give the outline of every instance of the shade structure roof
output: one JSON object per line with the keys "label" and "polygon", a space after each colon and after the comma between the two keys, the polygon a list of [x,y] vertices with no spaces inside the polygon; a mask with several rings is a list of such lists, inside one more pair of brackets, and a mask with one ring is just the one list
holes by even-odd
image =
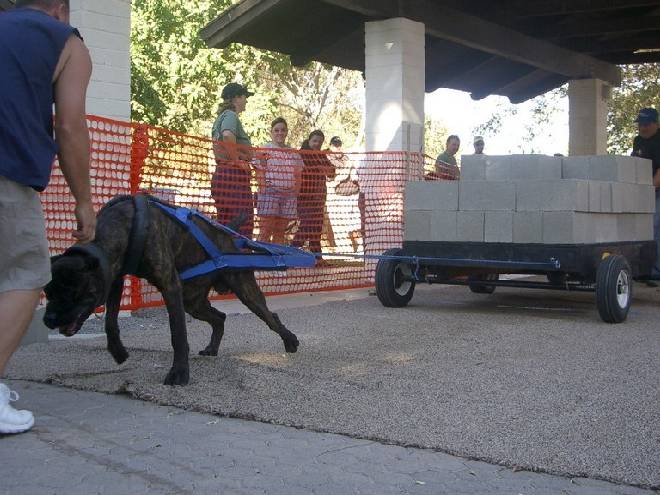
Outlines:
{"label": "shade structure roof", "polygon": [[201,30],[200,35],[210,47],[223,48],[232,43],[240,43],[289,55],[295,65],[304,65],[313,60],[364,72],[365,59],[364,23],[395,17],[404,17],[424,23],[426,28],[426,92],[440,88],[451,88],[469,92],[475,100],[494,94],[506,96],[514,103],[521,102],[560,86],[572,79],[598,78],[615,85],[620,84],[621,72],[615,64],[660,62],[660,0],[241,0]]}

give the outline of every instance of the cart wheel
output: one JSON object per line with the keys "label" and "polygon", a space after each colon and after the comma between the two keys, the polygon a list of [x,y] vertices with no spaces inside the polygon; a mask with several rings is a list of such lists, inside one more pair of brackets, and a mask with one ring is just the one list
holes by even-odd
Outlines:
{"label": "cart wheel", "polygon": [[601,261],[597,269],[596,284],[596,293],[597,307],[602,320],[608,323],[619,323],[624,321],[627,317],[628,312],[632,303],[632,278],[631,269],[625,257],[620,255],[614,255],[608,257]]}
{"label": "cart wheel", "polygon": [[[381,303],[386,307],[403,307],[407,305],[412,298],[415,286],[415,281],[411,280],[413,273],[410,265],[401,262],[389,260],[379,260],[377,264],[375,280],[376,284],[376,294]],[[402,254],[402,249],[389,249],[382,254],[385,256],[398,256]]]}
{"label": "cart wheel", "polygon": [[[469,288],[473,293],[480,294],[492,294],[495,290],[497,286],[482,285],[475,283],[469,283]],[[499,280],[499,274],[489,274],[485,275],[477,275],[468,277],[469,282],[484,280],[489,281],[495,281]]]}

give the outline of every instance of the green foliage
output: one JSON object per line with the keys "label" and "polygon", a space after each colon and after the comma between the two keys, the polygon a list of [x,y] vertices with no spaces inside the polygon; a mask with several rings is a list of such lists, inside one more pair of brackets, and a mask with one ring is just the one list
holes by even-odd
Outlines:
{"label": "green foliage", "polygon": [[622,67],[623,75],[623,81],[621,87],[613,89],[608,118],[608,152],[619,154],[629,154],[632,148],[632,143],[637,131],[634,121],[639,110],[644,107],[653,107],[658,108],[658,103],[660,99],[660,64],[646,64],[642,65],[631,65]]}
{"label": "green foliage", "polygon": [[435,159],[441,153],[445,150],[446,145],[446,141],[450,133],[441,121],[432,118],[426,115],[424,129],[424,148],[425,154]]}
{"label": "green foliage", "polygon": [[328,137],[337,134],[348,144],[358,137],[361,121],[359,108],[354,102],[355,91],[363,85],[359,73],[313,63],[303,69],[293,68],[288,57],[242,45],[232,45],[223,50],[208,49],[199,36],[199,30],[232,5],[231,0],[132,0],[132,120],[192,134],[209,135],[220,102],[219,93],[226,82],[237,81],[247,85],[254,93],[240,119],[253,142],[258,145],[270,140],[270,123],[276,116],[284,116],[289,122],[289,143],[296,147],[314,128],[322,128]]}

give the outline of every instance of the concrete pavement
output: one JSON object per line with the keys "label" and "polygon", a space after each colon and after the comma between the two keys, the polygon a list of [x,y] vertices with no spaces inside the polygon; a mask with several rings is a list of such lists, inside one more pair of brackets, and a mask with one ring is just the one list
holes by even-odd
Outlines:
{"label": "concrete pavement", "polygon": [[35,410],[37,417],[36,427],[27,434],[0,437],[0,495],[90,495],[259,494],[278,495],[339,494],[564,495],[652,495],[651,491],[586,479],[573,479],[518,470],[460,458],[428,450],[394,446],[332,434],[318,433],[282,426],[213,416],[132,400],[122,396],[77,391],[48,385],[11,381],[10,385],[20,392],[23,404]]}

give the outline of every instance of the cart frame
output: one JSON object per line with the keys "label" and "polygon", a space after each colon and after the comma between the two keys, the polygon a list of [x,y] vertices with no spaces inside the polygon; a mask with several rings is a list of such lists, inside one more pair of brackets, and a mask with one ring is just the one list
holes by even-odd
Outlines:
{"label": "cart frame", "polygon": [[[656,241],[608,243],[598,244],[565,244],[559,245],[535,244],[406,241],[401,249],[388,250],[380,256],[376,271],[376,290],[380,300],[385,306],[400,307],[407,305],[412,297],[416,283],[421,283],[468,286],[475,293],[491,294],[498,287],[509,287],[590,292],[595,292],[598,310],[602,319],[610,323],[618,323],[625,320],[631,305],[633,280],[643,280],[649,278],[656,254]],[[546,275],[548,282],[524,280],[499,280],[500,274]]]}

